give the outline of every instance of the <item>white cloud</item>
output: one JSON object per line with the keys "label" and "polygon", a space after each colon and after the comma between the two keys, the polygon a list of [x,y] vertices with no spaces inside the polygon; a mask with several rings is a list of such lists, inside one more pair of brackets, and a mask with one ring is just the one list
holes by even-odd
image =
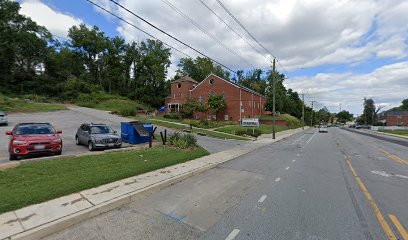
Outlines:
{"label": "white cloud", "polygon": [[324,105],[328,106],[331,111],[337,111],[340,102],[343,108],[351,111],[356,114],[362,112],[363,97],[373,98],[375,102],[384,106],[394,107],[400,105],[402,100],[408,97],[407,93],[408,85],[408,61],[398,63],[384,66],[366,74],[339,73],[319,74],[309,77],[295,77],[289,81],[290,87],[296,90],[307,93],[307,97],[311,100],[318,100],[320,107]]}
{"label": "white cloud", "polygon": [[44,3],[39,0],[26,0],[21,3],[21,8],[20,13],[25,15],[31,18],[35,21],[40,25],[44,26],[53,34],[62,37],[66,37],[68,33],[68,29],[74,25],[78,25],[84,22],[80,19],[65,13],[59,12],[53,9]]}

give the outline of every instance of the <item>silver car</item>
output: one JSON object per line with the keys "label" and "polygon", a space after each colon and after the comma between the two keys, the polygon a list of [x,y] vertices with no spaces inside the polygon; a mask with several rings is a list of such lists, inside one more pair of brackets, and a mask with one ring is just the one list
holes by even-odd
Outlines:
{"label": "silver car", "polygon": [[1,111],[0,112],[0,125],[4,125],[6,126],[8,125],[8,121],[7,114]]}
{"label": "silver car", "polygon": [[320,125],[319,128],[319,132],[322,133],[327,133],[328,131],[328,127],[325,125]]}
{"label": "silver car", "polygon": [[86,145],[91,152],[97,149],[120,148],[122,144],[122,140],[112,128],[105,124],[84,123],[79,127],[75,136],[75,140],[77,145]]}

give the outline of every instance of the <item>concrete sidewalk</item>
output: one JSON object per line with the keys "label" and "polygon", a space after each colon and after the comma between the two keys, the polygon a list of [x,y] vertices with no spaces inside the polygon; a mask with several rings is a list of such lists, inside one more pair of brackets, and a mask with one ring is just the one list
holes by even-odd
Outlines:
{"label": "concrete sidewalk", "polygon": [[2,214],[0,216],[0,239],[39,239],[52,233],[60,231],[79,222],[116,208],[132,201],[145,194],[159,190],[187,178],[217,166],[217,165],[236,158],[302,131],[301,128],[276,133],[276,140],[269,138],[263,138],[251,144],[213,154],[194,160],[125,179],[55,199],[45,202]]}

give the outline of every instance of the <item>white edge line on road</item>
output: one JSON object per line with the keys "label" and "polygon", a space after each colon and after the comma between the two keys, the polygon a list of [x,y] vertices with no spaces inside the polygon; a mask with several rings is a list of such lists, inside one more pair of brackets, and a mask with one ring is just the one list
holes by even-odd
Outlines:
{"label": "white edge line on road", "polygon": [[261,196],[261,197],[258,201],[258,203],[262,203],[267,197],[267,195],[265,195]]}
{"label": "white edge line on road", "polygon": [[305,136],[307,135],[305,134],[301,136],[299,138],[290,144],[292,144],[292,145],[296,143],[298,141]]}
{"label": "white edge line on road", "polygon": [[292,162],[296,162],[295,158],[294,160],[293,158]]}
{"label": "white edge line on road", "polygon": [[225,240],[231,240],[235,238],[238,234],[240,231],[239,229],[234,229],[227,237]]}
{"label": "white edge line on road", "polygon": [[280,181],[280,177],[279,177],[275,179],[275,182],[279,182]]}
{"label": "white edge line on road", "polygon": [[290,169],[289,165],[287,168],[286,166],[286,170],[289,170]]}
{"label": "white edge line on road", "polygon": [[305,147],[308,145],[316,134],[316,131],[312,136],[307,142],[305,145]]}

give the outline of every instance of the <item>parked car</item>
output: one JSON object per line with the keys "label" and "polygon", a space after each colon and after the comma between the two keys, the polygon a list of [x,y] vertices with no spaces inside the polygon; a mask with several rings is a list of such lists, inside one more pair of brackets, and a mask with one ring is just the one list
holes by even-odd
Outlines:
{"label": "parked car", "polygon": [[51,154],[60,155],[62,151],[63,142],[59,135],[63,132],[59,130],[57,132],[52,125],[48,123],[19,123],[12,130],[5,133],[11,136],[8,149],[9,151],[9,160],[17,160],[18,157],[31,155],[36,154]]}
{"label": "parked car", "polygon": [[79,127],[75,136],[75,140],[77,145],[86,145],[90,151],[98,149],[116,148],[120,148],[122,144],[122,140],[112,128],[105,124],[84,123]]}
{"label": "parked car", "polygon": [[328,129],[326,125],[320,125],[319,128],[319,132],[323,132],[327,133],[328,131]]}
{"label": "parked car", "polygon": [[8,125],[8,121],[7,114],[1,111],[0,112],[0,125],[4,125],[6,126]]}

